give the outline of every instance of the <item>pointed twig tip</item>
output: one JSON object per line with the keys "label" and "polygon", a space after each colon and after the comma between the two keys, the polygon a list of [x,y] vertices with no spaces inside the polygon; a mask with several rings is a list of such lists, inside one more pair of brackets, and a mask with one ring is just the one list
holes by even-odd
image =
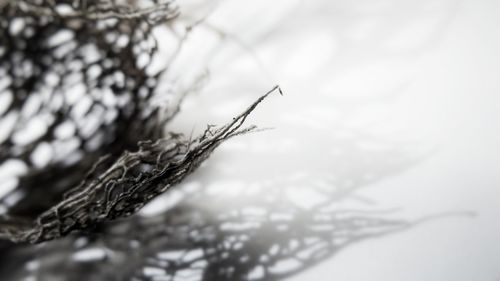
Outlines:
{"label": "pointed twig tip", "polygon": [[276,85],[265,95],[268,95],[272,93],[273,92],[278,91],[278,93],[282,96],[283,96],[283,92],[281,87],[279,86],[281,85]]}

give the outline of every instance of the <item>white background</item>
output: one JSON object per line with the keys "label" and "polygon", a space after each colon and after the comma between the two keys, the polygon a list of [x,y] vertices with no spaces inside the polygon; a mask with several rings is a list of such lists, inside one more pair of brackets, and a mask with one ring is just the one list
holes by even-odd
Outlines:
{"label": "white background", "polygon": [[[179,63],[178,68],[191,72],[203,60],[210,71],[209,82],[201,92],[188,97],[179,116],[169,128],[186,132],[203,130],[207,119],[214,124],[223,124],[259,95],[279,82],[286,96],[272,96],[253,113],[250,122],[275,129],[229,140],[212,156],[208,165],[193,175],[188,182],[199,181],[210,184],[242,185],[300,174],[303,186],[319,178],[327,178],[341,169],[352,178],[360,177],[371,167],[387,167],[382,178],[366,185],[359,193],[375,206],[399,209],[400,217],[411,219],[450,212],[473,212],[476,216],[454,215],[425,222],[406,231],[352,245],[316,266],[290,278],[290,280],[353,280],[500,281],[500,210],[498,185],[500,181],[500,126],[498,121],[500,116],[500,1],[492,0],[386,0],[242,1],[221,1],[211,13],[211,5],[185,4],[189,12],[183,15],[188,21],[210,13],[204,25],[192,34],[185,49],[187,55],[191,47],[198,56],[184,55],[192,63]],[[368,167],[362,154],[342,153],[350,144],[339,141],[354,131],[360,134],[354,140],[363,142],[366,135],[401,148],[394,165],[385,161],[394,155],[373,158]],[[221,44],[212,29],[223,31],[228,38]]]}

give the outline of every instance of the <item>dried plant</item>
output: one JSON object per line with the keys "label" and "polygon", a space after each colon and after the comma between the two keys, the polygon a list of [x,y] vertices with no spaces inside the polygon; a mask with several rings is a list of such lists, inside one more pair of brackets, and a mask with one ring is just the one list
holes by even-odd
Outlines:
{"label": "dried plant", "polygon": [[[229,280],[278,280],[309,267],[356,241],[407,228],[410,224],[401,220],[383,219],[360,212],[331,210],[330,205],[336,201],[334,194],[325,194],[327,205],[305,211],[298,207],[283,203],[281,193],[272,193],[240,206],[229,206],[225,212],[210,214],[196,206],[206,199],[203,191],[188,196],[178,205],[159,215],[147,217],[136,214],[143,206],[181,181],[204,161],[216,147],[229,138],[255,130],[254,126],[242,127],[248,115],[270,94],[281,90],[276,86],[227,124],[219,127],[209,126],[201,136],[188,138],[176,133],[163,134],[164,127],[178,111],[178,104],[168,107],[156,103],[155,96],[173,96],[177,93],[159,91],[162,76],[167,69],[153,70],[149,67],[158,50],[152,31],[156,26],[176,19],[180,11],[173,1],[63,0],[0,0],[0,166],[15,169],[15,178],[6,183],[12,190],[0,200],[0,248],[3,257],[0,275],[7,280],[19,280],[36,276],[40,280]],[[278,273],[272,268],[291,259],[299,266]],[[82,259],[80,253],[94,250],[106,254],[90,260]]]}
{"label": "dried plant", "polygon": [[125,151],[118,159],[111,161],[109,156],[101,158],[79,186],[65,193],[63,200],[37,217],[33,225],[25,229],[14,224],[3,228],[0,238],[7,238],[15,242],[26,242],[37,243],[62,237],[75,230],[84,230],[90,228],[95,228],[96,224],[129,216],[135,213],[154,198],[182,180],[201,164],[220,143],[229,138],[255,130],[255,126],[240,129],[247,116],[252,112],[259,103],[275,90],[280,88],[276,87],[260,98],[241,114],[224,126],[218,128],[208,127],[204,134],[193,140],[187,139],[181,135],[172,133],[167,137],[154,141],[150,140],[137,143],[140,149],[136,152]]}
{"label": "dried plant", "polygon": [[[133,214],[153,198],[181,180],[201,163],[223,140],[254,129],[239,129],[247,116],[266,95],[262,97],[241,115],[225,126],[209,129],[201,136],[192,140],[173,133],[164,138],[161,134],[166,122],[171,117],[160,110],[152,101],[162,71],[151,75],[147,67],[156,50],[156,43],[150,32],[155,25],[174,18],[178,10],[172,2],[156,3],[151,7],[143,9],[107,1],[60,1],[56,4],[49,1],[20,1],[7,3],[2,9],[2,43],[1,70],[6,74],[4,90],[2,94],[9,104],[2,114],[4,122],[12,121],[10,132],[2,143],[0,152],[2,161],[22,161],[28,170],[21,178],[16,192],[23,190],[25,199],[9,209],[0,236],[18,242],[36,243],[57,238],[77,229],[86,229],[99,223]],[[46,149],[56,154],[46,163],[42,163],[35,155]],[[33,130],[32,126],[42,126],[33,137],[22,130]],[[35,218],[34,224],[20,223],[20,215],[25,221]],[[84,175],[96,161],[98,162],[84,178]],[[36,204],[41,194],[49,194]]]}

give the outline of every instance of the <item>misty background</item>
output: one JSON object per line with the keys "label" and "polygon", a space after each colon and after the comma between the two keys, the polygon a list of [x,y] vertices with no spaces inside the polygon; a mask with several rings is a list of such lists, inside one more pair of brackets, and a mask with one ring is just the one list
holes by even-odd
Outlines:
{"label": "misty background", "polygon": [[[278,82],[285,93],[284,97],[274,96],[251,116],[251,123],[275,129],[236,138],[223,145],[203,167],[191,177],[185,185],[200,180],[210,186],[226,186],[227,202],[247,199],[239,193],[230,195],[236,188],[247,190],[266,182],[280,182],[279,187],[300,194],[289,198],[302,203],[304,209],[322,200],[310,187],[321,183],[334,189],[358,178],[368,178],[356,188],[354,199],[343,200],[337,205],[373,209],[394,209],[397,216],[413,219],[452,212],[476,215],[453,215],[425,222],[405,231],[356,244],[287,280],[465,280],[488,281],[499,280],[500,240],[498,190],[500,161],[498,119],[500,115],[500,54],[500,34],[497,30],[500,2],[492,0],[384,1],[232,1],[216,2],[182,1],[191,13],[182,15],[187,20],[206,18],[189,36],[179,68],[191,69],[193,62],[205,61],[208,65],[210,76],[201,92],[187,97],[181,112],[170,128],[188,133],[205,129],[202,119],[220,125],[254,98]],[[155,212],[154,202],[144,210]],[[206,55],[198,50],[203,45]]]}

